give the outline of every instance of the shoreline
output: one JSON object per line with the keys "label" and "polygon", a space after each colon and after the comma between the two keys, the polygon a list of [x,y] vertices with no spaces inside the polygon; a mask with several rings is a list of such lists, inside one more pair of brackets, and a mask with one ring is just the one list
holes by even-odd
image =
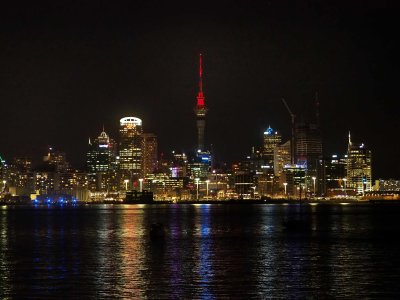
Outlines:
{"label": "shoreline", "polygon": [[381,199],[375,200],[341,199],[267,199],[229,199],[227,200],[182,200],[178,201],[170,200],[136,201],[125,202],[117,201],[84,202],[79,201],[76,203],[52,203],[48,204],[46,203],[40,204],[36,203],[14,203],[0,202],[0,206],[33,206],[31,207],[40,206],[80,206],[85,205],[85,206],[110,204],[111,205],[167,205],[194,204],[198,205],[205,204],[212,205],[210,204],[221,205],[240,205],[263,204],[271,205],[275,204],[280,205],[350,205],[348,204],[357,205],[361,205],[370,204],[375,205],[379,204],[386,205],[400,205],[400,200],[387,200]]}

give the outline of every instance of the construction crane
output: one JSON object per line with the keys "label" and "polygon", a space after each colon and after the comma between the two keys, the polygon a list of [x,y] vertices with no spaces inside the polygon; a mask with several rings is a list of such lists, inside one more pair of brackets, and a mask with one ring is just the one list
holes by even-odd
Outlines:
{"label": "construction crane", "polygon": [[294,114],[293,114],[284,98],[282,98],[282,101],[285,106],[291,117],[291,139],[291,164],[293,165],[295,162],[295,119],[296,115]]}

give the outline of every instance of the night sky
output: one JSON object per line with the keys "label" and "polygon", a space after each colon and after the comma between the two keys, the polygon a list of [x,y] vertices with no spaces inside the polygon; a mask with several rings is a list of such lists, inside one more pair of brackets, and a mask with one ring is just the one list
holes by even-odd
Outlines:
{"label": "night sky", "polygon": [[203,52],[204,72],[204,90],[209,111],[206,123],[206,144],[213,144],[217,160],[229,162],[241,159],[250,152],[251,147],[261,145],[263,131],[270,125],[282,133],[285,140],[289,138],[290,118],[281,101],[283,96],[296,114],[314,120],[314,94],[318,90],[325,155],[342,154],[346,151],[348,130],[352,131],[353,141],[363,142],[373,150],[373,178],[400,178],[399,103],[398,83],[399,79],[398,52],[395,46],[399,36],[397,20],[400,11],[396,1],[236,1],[189,1],[182,2],[162,1],[82,1],[30,1],[9,1],[0,8],[0,126],[1,132],[0,155],[10,160],[15,156],[27,155],[38,160],[50,145],[67,153],[67,158],[77,167],[83,167],[88,138],[98,136],[104,123],[106,132],[117,140],[119,119],[125,115],[142,118],[145,132],[154,132],[159,137],[159,151],[165,153],[174,150],[190,152],[196,145],[195,107],[198,82],[198,54]]}

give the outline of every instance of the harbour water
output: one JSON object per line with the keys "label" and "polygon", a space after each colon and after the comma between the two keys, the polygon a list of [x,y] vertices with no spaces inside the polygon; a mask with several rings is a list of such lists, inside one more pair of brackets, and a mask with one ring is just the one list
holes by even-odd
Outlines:
{"label": "harbour water", "polygon": [[[194,299],[337,298],[398,298],[400,294],[400,245],[398,241],[400,230],[400,205],[303,205],[263,204],[183,205],[98,205],[67,207],[0,207],[0,299],[19,298],[62,298],[107,299],[114,298],[137,299]],[[165,238],[150,239],[150,229],[152,223],[163,223],[166,233]],[[290,230],[284,225],[286,220],[307,219],[309,226],[296,230]]]}

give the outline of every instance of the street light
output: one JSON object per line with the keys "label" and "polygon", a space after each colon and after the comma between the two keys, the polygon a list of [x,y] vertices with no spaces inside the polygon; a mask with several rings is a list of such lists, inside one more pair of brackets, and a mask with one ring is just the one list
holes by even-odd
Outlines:
{"label": "street light", "polygon": [[128,184],[129,180],[127,179],[124,180],[126,192],[128,189]]}
{"label": "street light", "polygon": [[287,195],[287,187],[288,183],[284,182],[286,183],[283,183],[285,192],[285,195]]}
{"label": "street light", "polygon": [[314,198],[316,194],[315,187],[316,189],[316,177],[314,176],[312,177],[313,183],[313,188]]}
{"label": "street light", "polygon": [[344,186],[344,191],[346,196],[347,196],[347,192],[346,188],[347,188],[346,184],[347,178],[343,178]]}
{"label": "street light", "polygon": [[209,184],[210,180],[206,180],[206,194],[207,198],[209,194]]}
{"label": "street light", "polygon": [[270,176],[271,182],[271,197],[273,194],[273,189],[274,179],[273,181],[274,177],[275,176]]}
{"label": "street light", "polygon": [[143,179],[141,177],[139,180],[140,186],[140,190],[138,191],[142,192],[143,183]]}
{"label": "street light", "polygon": [[2,181],[3,185],[3,193],[5,190],[5,188],[7,181],[5,180]]}
{"label": "street light", "polygon": [[196,186],[197,184],[196,193],[196,200],[199,200],[199,181],[200,179],[199,178],[195,178]]}

